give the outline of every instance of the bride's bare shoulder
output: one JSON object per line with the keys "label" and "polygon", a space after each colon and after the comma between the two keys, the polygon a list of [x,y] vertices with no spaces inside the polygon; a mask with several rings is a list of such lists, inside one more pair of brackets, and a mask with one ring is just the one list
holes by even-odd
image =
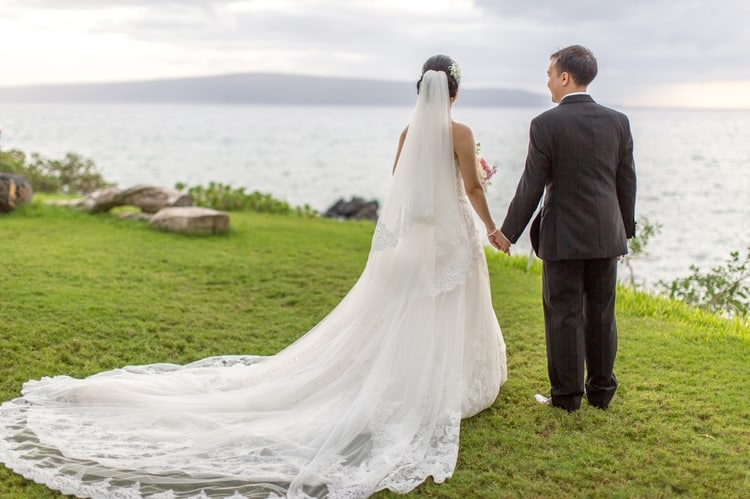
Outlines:
{"label": "bride's bare shoulder", "polygon": [[465,140],[473,140],[473,133],[471,129],[468,125],[454,121],[452,124],[452,128],[454,143],[461,142]]}

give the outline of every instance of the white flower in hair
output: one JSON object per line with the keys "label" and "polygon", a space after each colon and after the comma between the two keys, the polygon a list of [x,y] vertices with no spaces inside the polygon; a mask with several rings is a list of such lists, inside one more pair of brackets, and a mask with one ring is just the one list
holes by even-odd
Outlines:
{"label": "white flower in hair", "polygon": [[455,79],[457,83],[460,83],[461,75],[461,71],[459,66],[456,62],[452,62],[452,63],[449,68],[449,72],[451,76]]}

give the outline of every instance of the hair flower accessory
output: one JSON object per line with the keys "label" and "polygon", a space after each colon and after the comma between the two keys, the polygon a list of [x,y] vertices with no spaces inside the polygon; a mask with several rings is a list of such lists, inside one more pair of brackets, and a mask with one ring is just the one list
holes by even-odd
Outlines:
{"label": "hair flower accessory", "polygon": [[485,158],[480,155],[480,150],[481,148],[480,143],[476,143],[475,148],[477,171],[482,187],[486,192],[491,183],[490,179],[497,173],[497,167],[489,165]]}
{"label": "hair flower accessory", "polygon": [[452,62],[450,66],[449,67],[449,74],[455,79],[457,83],[460,83],[461,75],[461,70],[459,66],[456,62]]}

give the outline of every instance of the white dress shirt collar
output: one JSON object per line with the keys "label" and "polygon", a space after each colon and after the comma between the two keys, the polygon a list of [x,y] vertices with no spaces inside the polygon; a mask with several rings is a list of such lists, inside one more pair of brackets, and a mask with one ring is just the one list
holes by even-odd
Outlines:
{"label": "white dress shirt collar", "polygon": [[561,102],[565,100],[566,98],[570,96],[581,95],[586,95],[590,96],[591,95],[587,92],[571,92],[573,93],[566,94],[561,100]]}

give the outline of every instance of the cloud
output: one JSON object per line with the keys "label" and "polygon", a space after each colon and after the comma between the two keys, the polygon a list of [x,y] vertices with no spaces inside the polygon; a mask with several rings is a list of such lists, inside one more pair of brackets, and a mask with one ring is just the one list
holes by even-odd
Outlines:
{"label": "cloud", "polygon": [[520,2],[508,0],[475,0],[475,5],[479,8],[506,18],[519,19],[533,19],[546,24],[550,22],[566,23],[571,21],[576,22],[591,20],[611,21],[630,11],[637,6],[645,4],[653,4],[654,2],[646,0],[631,0],[627,2],[606,2],[586,0],[567,0],[563,6],[559,2],[547,0],[537,0],[533,2]]}
{"label": "cloud", "polygon": [[[558,42],[554,48],[577,42],[588,46],[597,54],[604,55],[618,74],[645,83],[661,82],[667,79],[674,80],[709,81],[750,77],[750,67],[746,47],[750,46],[750,30],[745,29],[750,14],[750,3],[741,0],[718,2],[689,0],[677,3],[670,0],[632,0],[628,2],[604,2],[581,0],[572,0],[563,5],[547,0],[519,3],[502,0],[476,0],[477,7],[501,19],[515,19],[539,27],[552,27],[558,31]],[[738,61],[745,61],[744,65],[738,66]]]}
{"label": "cloud", "polygon": [[741,108],[750,109],[750,80],[746,81],[722,81],[678,84],[670,85],[657,85],[641,95],[633,95],[632,102],[637,105],[647,107],[675,107],[698,108],[725,109]]}
{"label": "cloud", "polygon": [[[544,93],[549,53],[575,42],[589,46],[599,58],[600,71],[591,91],[609,103],[627,103],[631,95],[646,96],[651,88],[692,83],[750,81],[750,31],[744,27],[750,15],[750,2],[743,0],[708,1],[634,0],[627,2],[572,0],[563,4],[549,0],[518,2],[507,0],[178,0],[67,0],[4,0],[0,6],[0,30],[28,41],[19,43],[5,63],[20,67],[25,59],[50,68],[49,79],[62,81],[52,70],[69,64],[85,73],[85,61],[94,54],[87,81],[122,79],[124,66],[132,79],[141,74],[151,77],[266,71],[402,80],[415,79],[423,60],[436,53],[450,54],[462,65],[465,85],[508,87]],[[55,59],[43,57],[40,39],[47,36]],[[22,71],[9,71],[9,78],[21,78]],[[100,53],[110,51],[110,62]]]}
{"label": "cloud", "polygon": [[[73,10],[102,9],[102,0],[68,0],[64,2],[53,0],[6,0],[10,4],[35,9],[50,9]],[[106,8],[110,8],[136,6],[155,7],[172,6],[197,5],[202,5],[208,7],[219,4],[232,4],[238,2],[235,0],[108,0],[106,3]]]}
{"label": "cloud", "polygon": [[[439,9],[387,9],[372,2],[347,2],[332,8],[325,8],[330,2],[313,2],[253,1],[206,6],[200,2],[184,5],[167,2],[160,2],[157,9],[140,5],[130,10],[128,15],[113,16],[90,9],[89,14],[97,18],[90,23],[90,33],[106,35],[118,34],[136,41],[158,44],[168,43],[190,51],[196,64],[205,67],[207,58],[221,66],[221,60],[245,60],[235,70],[265,70],[391,79],[415,78],[422,60],[433,53],[445,51],[459,44],[444,42],[454,36],[458,41],[474,28],[476,14],[468,11],[447,18]],[[134,1],[123,4],[140,4]]]}

